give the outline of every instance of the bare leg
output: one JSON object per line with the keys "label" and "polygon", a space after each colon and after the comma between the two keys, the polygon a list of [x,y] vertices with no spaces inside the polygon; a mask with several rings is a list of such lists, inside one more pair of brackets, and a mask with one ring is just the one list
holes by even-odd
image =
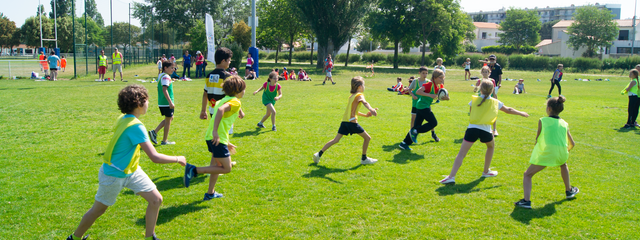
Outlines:
{"label": "bare leg", "polygon": [[266,106],[267,108],[271,113],[271,117],[272,125],[275,126],[276,124],[275,125],[276,117],[276,112],[275,108],[273,104],[269,104]]}
{"label": "bare leg", "polygon": [[165,120],[162,120],[156,128],[155,130],[156,134],[158,132],[163,128],[164,128],[165,124]]}
{"label": "bare leg", "polygon": [[170,128],[171,123],[173,119],[173,117],[165,117],[164,124],[163,141],[164,142],[166,142],[168,140],[168,136]]}
{"label": "bare leg", "polygon": [[566,163],[560,166],[562,179],[565,185],[565,191],[569,191],[571,190],[571,186],[570,181],[569,172],[567,164]]}
{"label": "bare leg", "polygon": [[495,148],[495,141],[493,140],[491,141],[486,143],[487,147],[487,150],[485,154],[485,161],[483,173],[488,173],[494,152]]}
{"label": "bare leg", "polygon": [[271,108],[267,107],[271,105],[272,104],[268,104],[266,107],[266,114],[265,114],[260,122],[260,123],[264,123],[267,119],[267,117],[268,119],[270,115],[271,117]]}
{"label": "bare leg", "polygon": [[524,198],[526,201],[530,201],[530,197],[532,186],[532,180],[531,180],[534,175],[539,172],[545,168],[545,166],[533,165],[533,164],[529,166],[529,167],[524,174],[523,181]]}
{"label": "bare leg", "polygon": [[467,154],[470,149],[474,143],[472,142],[464,141],[463,139],[460,150],[455,160],[451,171],[449,175],[449,178],[454,178],[457,173],[463,162],[463,161]]}
{"label": "bare leg", "polygon": [[82,237],[86,232],[94,223],[96,219],[103,215],[106,210],[109,207],[97,201],[94,201],[94,205],[85,213],[79,225],[73,234],[73,235],[78,237]]}
{"label": "bare leg", "polygon": [[341,134],[337,134],[335,138],[326,143],[322,149],[323,152],[325,152],[333,145],[339,142],[343,135]]}
{"label": "bare leg", "polygon": [[363,144],[362,154],[365,155],[366,155],[368,146],[371,139],[370,135],[365,131],[361,133],[358,134],[364,139]]}
{"label": "bare leg", "polygon": [[145,237],[149,237],[153,236],[155,232],[155,228],[157,220],[159,213],[159,209],[162,204],[163,200],[162,196],[157,189],[152,190],[154,191],[148,192],[141,192],[137,194],[141,196],[148,202],[145,217],[146,225]]}
{"label": "bare leg", "polygon": [[209,188],[207,194],[213,194],[217,181],[219,174],[224,174],[228,173],[232,170],[231,159],[230,157],[222,158],[213,158],[213,156],[211,161],[210,166],[204,167],[200,167],[196,168],[197,174],[202,174],[206,173],[210,174]]}

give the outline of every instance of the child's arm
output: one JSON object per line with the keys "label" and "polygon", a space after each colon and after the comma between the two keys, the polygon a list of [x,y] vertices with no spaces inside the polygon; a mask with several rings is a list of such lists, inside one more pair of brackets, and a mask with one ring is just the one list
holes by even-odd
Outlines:
{"label": "child's arm", "polygon": [[420,87],[416,93],[417,95],[426,96],[431,98],[436,99],[439,97],[435,94],[426,93],[424,87]]}
{"label": "child's arm", "polygon": [[205,91],[203,91],[202,106],[201,108],[200,119],[205,120],[207,119],[206,107],[209,101],[208,100],[208,93]]}
{"label": "child's arm", "polygon": [[155,148],[151,143],[150,141],[146,141],[148,142],[140,143],[140,145],[141,149],[145,152],[152,162],[160,164],[173,163],[178,163],[183,166],[187,165],[186,164],[186,158],[183,156],[170,156],[163,154],[157,152]]}
{"label": "child's arm", "polygon": [[636,84],[636,82],[632,80],[631,81],[629,85],[630,86],[626,88],[625,91],[625,92],[629,92],[631,88],[632,89]]}
{"label": "child's arm", "polygon": [[525,86],[523,84],[523,93],[526,93]]}
{"label": "child's arm", "polygon": [[218,108],[218,109],[215,115],[214,120],[214,128],[212,133],[213,137],[212,141],[215,147],[216,146],[217,146],[219,142],[218,128],[221,121],[222,117],[226,112],[230,110],[230,106],[227,102]]}
{"label": "child's arm", "polygon": [[417,82],[420,80],[414,79],[414,82],[413,80],[411,84],[410,84],[408,88],[409,88],[409,93],[413,99],[417,100],[418,98],[411,90],[415,88],[415,84],[419,84],[415,82]]}
{"label": "child's arm", "polygon": [[168,88],[167,86],[163,86],[163,93],[165,97],[169,103],[169,107],[172,109],[176,108],[175,107],[174,104],[171,99],[168,93]]}
{"label": "child's arm", "polygon": [[241,119],[243,119],[245,115],[245,114],[241,108],[239,111],[239,113],[238,118]]}
{"label": "child's arm", "polygon": [[542,124],[541,125],[541,121],[540,119],[538,123],[538,127],[537,131],[535,144],[537,144],[537,140],[541,132]]}
{"label": "child's arm", "polygon": [[377,109],[379,108],[372,108],[369,103],[365,100],[364,96],[361,95],[357,101],[361,102],[369,111],[367,114],[365,114],[358,112],[357,114],[360,116],[368,117],[373,116],[377,116]]}
{"label": "child's arm", "polygon": [[503,107],[499,109],[507,114],[518,115],[525,117],[530,117],[528,116],[530,115],[525,112],[519,111],[513,108],[509,107],[503,105]]}
{"label": "child's arm", "polygon": [[277,88],[278,96],[277,96],[273,99],[277,101],[280,99],[281,99],[282,95],[281,87],[278,85],[276,85],[276,89],[277,87],[278,89]]}
{"label": "child's arm", "polygon": [[254,91],[253,94],[254,96],[256,94],[264,89],[264,86],[261,86],[258,90]]}
{"label": "child's arm", "polygon": [[567,128],[567,136],[569,141],[568,142],[568,149],[569,151],[573,149],[574,146],[575,148],[575,142],[572,137],[572,136]]}

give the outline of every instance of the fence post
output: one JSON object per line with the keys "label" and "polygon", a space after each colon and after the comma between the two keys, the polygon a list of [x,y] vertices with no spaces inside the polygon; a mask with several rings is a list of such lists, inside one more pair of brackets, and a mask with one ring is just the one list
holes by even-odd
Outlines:
{"label": "fence post", "polygon": [[11,61],[9,59],[8,63],[9,69],[9,79],[11,79],[11,74],[12,76],[11,71],[11,63],[10,65]]}

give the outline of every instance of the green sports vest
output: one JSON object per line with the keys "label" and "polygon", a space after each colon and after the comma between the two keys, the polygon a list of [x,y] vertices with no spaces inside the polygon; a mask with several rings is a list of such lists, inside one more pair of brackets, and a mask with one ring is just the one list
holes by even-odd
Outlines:
{"label": "green sports vest", "polygon": [[[629,90],[629,92],[633,93],[637,95],[638,95],[640,86],[638,84],[639,83],[637,78],[635,79],[631,79],[637,84]],[[629,87],[630,83],[629,84],[623,89],[627,89]]]}
{"label": "green sports vest", "polygon": [[568,146],[568,124],[562,119],[558,119],[550,117],[540,118],[542,128],[536,144],[531,155],[530,162],[532,164],[544,166],[559,166],[565,163],[569,157]]}
{"label": "green sports vest", "polygon": [[[164,94],[163,91],[162,81],[161,81],[163,76],[167,75],[169,74],[163,73],[159,76],[158,81],[158,105],[161,106],[167,106],[170,104],[169,103]],[[170,83],[168,87],[167,85],[167,90],[170,98],[172,102],[176,103],[174,102],[173,89],[173,83]]]}
{"label": "green sports vest", "polygon": [[[428,79],[424,79],[427,80],[422,84],[420,84],[420,80],[418,79],[417,79],[413,81],[417,81],[416,84],[416,85],[413,90],[412,88],[412,93],[418,97],[418,98],[422,97],[416,94],[418,89],[424,84],[425,84],[430,81]],[[413,99],[412,97],[412,107],[416,107],[417,101],[418,103],[418,99]]]}
{"label": "green sports vest", "polygon": [[276,85],[273,92],[269,90],[270,86],[267,82],[267,85],[263,92],[262,97],[262,102],[265,106],[266,105],[270,103],[273,105],[277,104],[274,98],[278,95],[278,90],[279,84],[276,84]]}
{"label": "green sports vest", "polygon": [[[434,99],[430,97],[419,95],[417,95],[419,99],[417,100],[416,107],[417,109],[421,109],[430,108],[431,105]],[[432,94],[436,94],[435,91],[435,83],[433,83],[431,89],[429,93]]]}

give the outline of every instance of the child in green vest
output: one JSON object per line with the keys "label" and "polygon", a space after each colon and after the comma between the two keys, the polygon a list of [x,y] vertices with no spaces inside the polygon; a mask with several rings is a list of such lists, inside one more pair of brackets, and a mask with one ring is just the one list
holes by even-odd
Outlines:
{"label": "child in green vest", "polygon": [[568,167],[566,163],[569,156],[569,151],[576,145],[569,131],[568,124],[558,116],[564,109],[565,96],[551,97],[547,102],[546,112],[548,116],[539,119],[535,146],[531,155],[530,162],[531,164],[524,174],[523,182],[524,198],[514,204],[515,206],[525,208],[531,208],[531,204],[530,197],[532,185],[532,177],[537,173],[547,167],[551,167],[560,166],[562,179],[564,180],[566,199],[574,198],[579,191],[577,187],[571,187]]}
{"label": "child in green vest", "polygon": [[628,129],[636,127],[636,119],[637,119],[640,106],[640,99],[638,94],[640,93],[639,89],[638,80],[639,71],[635,69],[632,69],[629,74],[629,77],[631,80],[627,86],[622,90],[621,94],[628,94],[629,99],[628,104],[628,116],[627,121],[623,128]]}
{"label": "child in green vest", "polygon": [[499,110],[509,114],[518,115],[525,117],[530,117],[526,112],[522,112],[506,106],[502,102],[490,96],[494,90],[494,84],[488,80],[483,80],[480,85],[480,96],[472,96],[472,101],[469,103],[470,107],[470,123],[466,131],[458,154],[456,157],[450,174],[439,182],[443,184],[455,183],[455,176],[468,152],[473,145],[478,139],[488,147],[485,156],[484,168],[481,177],[496,177],[499,172],[490,170],[490,166],[494,152],[495,142],[491,129],[491,125],[496,121]]}
{"label": "child in green vest", "polygon": [[267,107],[266,113],[263,117],[261,121],[257,125],[259,128],[264,128],[263,122],[267,120],[267,118],[271,117],[272,125],[272,131],[276,131],[276,111],[274,106],[278,100],[282,97],[281,86],[277,82],[279,77],[277,72],[271,72],[268,77],[268,81],[263,84],[260,88],[252,93],[254,95],[263,90],[264,90],[262,97],[262,103]]}
{"label": "child in green vest", "polygon": [[[420,77],[416,80],[412,81],[409,86],[409,93],[412,98],[411,121],[410,125],[413,129],[417,113],[416,105],[418,101],[419,97],[416,93],[420,87],[430,81],[427,77],[428,77],[428,68],[421,66],[419,70]],[[434,129],[431,130],[432,137],[436,143],[440,141],[440,140],[437,136]],[[417,136],[416,139],[417,141]]]}
{"label": "child in green vest", "polygon": [[145,216],[146,226],[145,239],[158,239],[155,235],[155,226],[162,201],[162,197],[153,182],[139,166],[140,150],[141,148],[153,162],[161,164],[170,163],[178,163],[182,166],[186,166],[186,158],[182,156],[169,156],[158,153],[150,141],[144,126],[137,118],[146,113],[148,106],[148,92],[142,85],[128,85],[118,93],[118,107],[123,114],[117,120],[114,134],[104,154],[104,162],[99,171],[99,186],[92,208],[85,213],[79,225],[73,234],[69,236],[66,240],[80,240],[87,231],[100,216],[105,213],[108,207],[114,205],[117,197],[124,187],[131,189],[134,193],[144,198],[148,203]]}
{"label": "child in green vest", "polygon": [[213,117],[210,119],[208,128],[205,134],[205,140],[209,150],[212,154],[211,162],[209,166],[205,167],[197,167],[188,163],[185,169],[184,182],[185,186],[189,187],[191,179],[197,176],[197,174],[202,174],[206,173],[210,174],[209,186],[208,190],[204,195],[204,200],[210,200],[214,198],[220,198],[224,196],[214,190],[219,174],[225,174],[230,172],[234,163],[229,156],[236,153],[236,146],[229,142],[229,130],[236,119],[244,117],[244,113],[240,111],[241,107],[240,99],[244,96],[246,85],[244,81],[238,75],[233,75],[228,78],[222,83],[222,87],[226,95],[225,97],[217,101],[213,109]]}
{"label": "child in green vest", "polygon": [[[359,125],[357,116],[368,117],[373,116],[377,116],[377,108],[373,109],[364,97],[365,83],[363,77],[357,76],[351,79],[351,95],[348,100],[348,103],[343,116],[342,121],[337,134],[335,138],[326,143],[321,150],[313,155],[313,161],[317,164],[325,151],[326,151],[333,145],[339,142],[344,135],[358,134],[364,139],[362,151],[361,164],[365,165],[376,163],[378,160],[366,156],[367,149],[371,138],[367,132]],[[370,111],[366,114],[358,112],[361,105],[365,106]]]}
{"label": "child in green vest", "polygon": [[172,145],[176,142],[168,142],[168,136],[169,132],[171,123],[173,120],[175,105],[174,106],[173,82],[170,75],[173,70],[172,63],[168,61],[164,61],[162,64],[162,70],[163,72],[159,74],[158,79],[158,83],[157,87],[158,91],[158,106],[160,110],[162,116],[165,116],[165,119],[159,123],[155,130],[149,131],[149,135],[153,143],[157,145],[157,132],[164,128],[163,138],[160,145]]}

